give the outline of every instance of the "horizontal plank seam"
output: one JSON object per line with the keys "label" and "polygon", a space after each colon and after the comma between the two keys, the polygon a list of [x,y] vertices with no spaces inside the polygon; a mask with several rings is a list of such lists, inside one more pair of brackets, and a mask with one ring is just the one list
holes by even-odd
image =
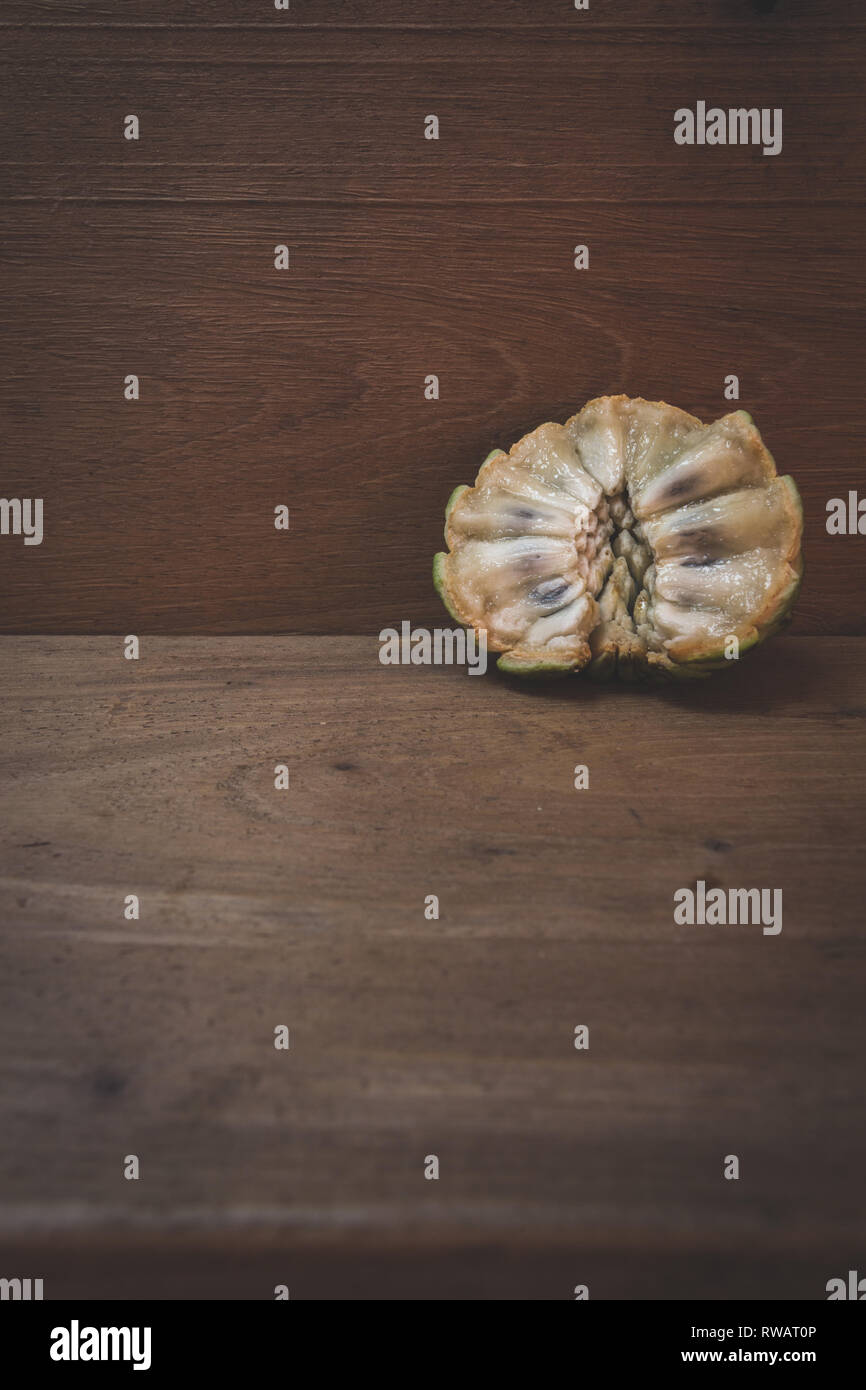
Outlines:
{"label": "horizontal plank seam", "polygon": [[542,198],[515,199],[500,196],[488,199],[465,199],[457,198],[398,200],[371,197],[317,198],[290,197],[282,198],[241,196],[203,197],[176,197],[152,195],[101,195],[97,196],[47,194],[43,195],[6,195],[5,203],[57,204],[62,203],[111,206],[129,204],[157,204],[289,206],[324,205],[336,207],[367,206],[412,209],[416,207],[495,207],[510,206],[541,207],[610,205],[645,206],[739,206],[775,208],[783,206],[835,207],[854,208],[866,205],[866,199],[818,199],[809,197],[734,199],[728,197],[710,198],[630,198],[626,196],[603,198],[548,199]]}
{"label": "horizontal plank seam", "polygon": [[[69,169],[123,169],[133,172],[139,169],[210,168],[221,169],[274,169],[322,173],[321,160],[305,164],[283,161],[257,162],[237,161],[173,160],[133,161],[119,159],[70,161],[64,160],[0,160],[0,168],[21,169],[54,169],[62,173]],[[450,170],[474,169],[550,171],[574,172],[573,162],[553,162],[494,160],[479,158],[475,160],[463,160],[443,167]],[[786,168],[800,171],[822,169],[860,171],[853,161],[846,163],[829,156],[826,161],[786,161]],[[684,166],[678,159],[664,163],[643,161],[625,162],[617,160],[616,170],[649,169],[654,172],[665,169],[681,170]],[[362,169],[394,169],[393,159],[374,162],[364,159]],[[430,163],[420,162],[416,165],[404,163],[400,166],[414,172],[430,173]],[[581,172],[607,170],[610,166],[602,163],[590,164],[581,162]],[[342,167],[331,164],[327,172],[343,172]],[[344,170],[355,171],[360,166],[346,165]]]}
{"label": "horizontal plank seam", "polygon": [[[775,37],[786,37],[815,34],[827,35],[827,24],[802,25],[774,33],[769,25],[762,30],[746,29],[745,24],[724,23],[686,24],[680,22],[587,24],[582,32],[576,25],[581,22],[499,23],[427,25],[407,23],[339,25],[297,23],[292,21],[216,23],[204,20],[188,23],[171,22],[101,21],[80,22],[66,21],[0,21],[0,30],[109,30],[263,31],[273,34],[280,24],[283,33],[342,33],[373,32],[469,33],[500,32],[509,34],[540,33],[574,33],[589,37],[598,32],[622,33],[626,29],[631,33],[651,32],[732,33],[750,38],[757,33]],[[851,21],[840,23],[833,21],[833,34],[866,30],[866,21]]]}
{"label": "horizontal plank seam", "polygon": [[[448,49],[439,54],[408,59],[402,54],[389,59],[380,52],[375,55],[328,55],[320,57],[279,56],[272,54],[261,58],[243,55],[216,57],[201,51],[178,57],[160,54],[107,55],[103,57],[97,51],[75,56],[76,61],[97,65],[179,68],[194,66],[207,67],[284,67],[288,69],[300,68],[377,66],[388,67],[447,67],[451,73],[461,65],[468,69],[477,66],[477,59],[461,57]],[[852,75],[862,66],[864,55],[849,47],[848,52],[836,59],[834,70],[836,75],[846,67],[851,67]],[[790,73],[793,64],[801,60],[804,70],[814,69],[814,51],[785,55],[786,76]],[[525,55],[521,53],[511,58],[498,59],[503,71],[525,65]],[[654,53],[645,62],[646,71],[659,71],[659,55]],[[38,55],[40,67],[44,64],[44,53]],[[17,70],[22,65],[19,58],[13,63]],[[0,69],[10,65],[0,60]],[[672,69],[677,64],[671,59]]]}

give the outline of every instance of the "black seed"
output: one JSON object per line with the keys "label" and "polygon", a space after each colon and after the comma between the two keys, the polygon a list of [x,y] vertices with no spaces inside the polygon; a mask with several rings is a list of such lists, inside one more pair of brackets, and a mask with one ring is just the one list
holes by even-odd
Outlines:
{"label": "black seed", "polygon": [[535,511],[529,508],[521,507],[513,509],[513,515],[516,519],[527,520],[532,520],[536,518],[537,514]]}
{"label": "black seed", "polygon": [[723,557],[712,557],[706,556],[696,557],[692,556],[684,559],[680,561],[680,568],[706,568],[715,566],[723,563]]}
{"label": "black seed", "polygon": [[669,497],[677,497],[689,491],[692,486],[692,480],[689,476],[670,482],[665,490],[665,495]]}
{"label": "black seed", "polygon": [[558,601],[568,590],[568,582],[562,579],[547,581],[538,586],[531,592],[530,597],[533,602],[543,605]]}

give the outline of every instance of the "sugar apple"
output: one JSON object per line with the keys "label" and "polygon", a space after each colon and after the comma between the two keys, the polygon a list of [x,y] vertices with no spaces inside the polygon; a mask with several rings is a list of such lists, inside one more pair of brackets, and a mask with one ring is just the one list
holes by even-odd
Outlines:
{"label": "sugar apple", "polygon": [[592,400],[563,425],[545,422],[504,452],[498,449],[486,457],[473,487],[458,486],[446,504],[446,551],[434,557],[434,583],[454,620],[485,634],[502,670],[540,676],[589,669],[589,675],[627,679],[707,674],[775,632],[788,617],[801,580],[802,506],[793,478],[780,476],[749,414],[739,409],[709,425],[668,404],[619,395]]}

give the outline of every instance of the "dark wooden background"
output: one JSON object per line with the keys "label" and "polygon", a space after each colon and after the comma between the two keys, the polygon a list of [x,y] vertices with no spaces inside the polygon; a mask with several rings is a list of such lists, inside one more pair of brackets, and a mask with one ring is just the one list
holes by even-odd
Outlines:
{"label": "dark wooden background", "polygon": [[[863,1265],[863,887],[866,538],[825,535],[826,500],[862,486],[864,19],[848,1],[594,0],[586,13],[564,0],[294,1],[288,16],[264,0],[1,0],[2,496],[43,496],[47,535],[41,548],[0,537],[0,1277],[44,1277],[47,1296],[270,1298],[278,1281],[295,1297],[569,1298],[579,1281],[597,1298],[824,1298],[826,1280]],[[727,373],[805,497],[807,576],[794,630],[717,680],[664,691],[526,685],[447,669],[383,668],[372,633],[399,620],[442,621],[429,576],[447,495],[494,446],[605,391],[665,398],[709,419],[724,412]],[[672,113],[697,102],[784,108],[784,152],[675,146]],[[783,889],[784,929],[676,927],[673,891],[696,882]],[[143,635],[141,661],[124,661],[118,632]],[[274,1053],[273,1026],[292,1027],[292,1052]],[[290,765],[290,793],[272,790],[276,761]],[[141,1181],[123,1181],[122,1157],[139,1153]],[[575,763],[590,765],[590,792],[572,789]],[[721,1177],[728,1152],[741,1155],[741,1181]],[[121,917],[129,892],[141,894],[141,921]],[[122,140],[123,116],[136,113],[142,140]],[[421,1176],[428,1152],[443,1162],[438,1184]],[[586,1021],[592,1047],[574,1052],[573,1026]],[[272,269],[278,242],[291,246],[291,270]],[[123,377],[135,372],[143,398],[124,402]],[[292,509],[287,536],[271,524],[278,503]],[[572,269],[573,246],[586,242],[590,271]],[[426,894],[440,895],[441,920],[423,918]],[[428,113],[441,120],[439,143],[422,139]],[[427,374],[440,376],[441,400],[424,401]]]}
{"label": "dark wooden background", "polygon": [[[41,548],[0,538],[0,630],[11,632],[368,633],[399,620],[442,620],[428,576],[448,492],[473,477],[483,455],[546,418],[562,419],[594,394],[619,391],[666,399],[710,419],[726,410],[723,380],[732,371],[781,468],[794,474],[805,497],[808,572],[794,630],[810,634],[863,632],[864,540],[825,535],[825,502],[861,484],[863,348],[863,14],[849,3],[625,0],[577,12],[568,0],[294,2],[287,16],[263,0],[3,0],[2,49],[3,496],[43,496],[46,533]],[[686,148],[673,144],[673,111],[697,102],[784,108],[784,149],[776,158],[750,147]],[[122,139],[122,117],[133,111],[142,121],[138,143]],[[291,532],[273,530],[273,507],[290,506]],[[590,245],[590,270],[572,269],[574,244]],[[123,378],[140,375],[141,401],[123,400]],[[273,270],[273,247],[291,247],[291,269]],[[439,142],[422,138],[427,113],[440,117]],[[439,375],[441,399],[424,400],[426,374]]]}

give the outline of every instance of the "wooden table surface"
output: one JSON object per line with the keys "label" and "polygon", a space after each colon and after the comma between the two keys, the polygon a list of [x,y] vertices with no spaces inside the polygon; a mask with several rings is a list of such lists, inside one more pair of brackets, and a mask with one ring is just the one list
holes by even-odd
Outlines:
{"label": "wooden table surface", "polygon": [[[0,648],[2,727],[0,930],[0,1272],[45,1278],[47,1295],[271,1298],[278,1282],[299,1297],[567,1298],[583,1282],[593,1298],[823,1297],[826,1280],[857,1266],[864,1250],[862,1080],[866,1041],[863,1011],[864,640],[784,637],[712,681],[657,692],[573,682],[531,688],[446,668],[382,667],[374,638],[145,638],[139,662],[123,660],[120,638],[5,637]],[[784,926],[775,937],[754,926],[676,926],[673,893],[702,878],[709,886],[781,888]],[[124,899],[140,896],[140,920],[124,920]],[[589,790],[574,790],[575,765],[589,766]],[[728,1154],[740,1157],[739,1181],[722,1177]],[[275,764],[289,767],[289,790],[274,789]],[[138,1182],[122,1176],[128,1154],[140,1158]],[[290,1027],[290,1050],[274,1049],[277,1026]],[[429,1154],[441,1162],[438,1182],[423,1177]],[[424,918],[428,894],[440,898],[439,920]],[[589,1027],[589,1050],[572,1045],[579,1024]]]}

